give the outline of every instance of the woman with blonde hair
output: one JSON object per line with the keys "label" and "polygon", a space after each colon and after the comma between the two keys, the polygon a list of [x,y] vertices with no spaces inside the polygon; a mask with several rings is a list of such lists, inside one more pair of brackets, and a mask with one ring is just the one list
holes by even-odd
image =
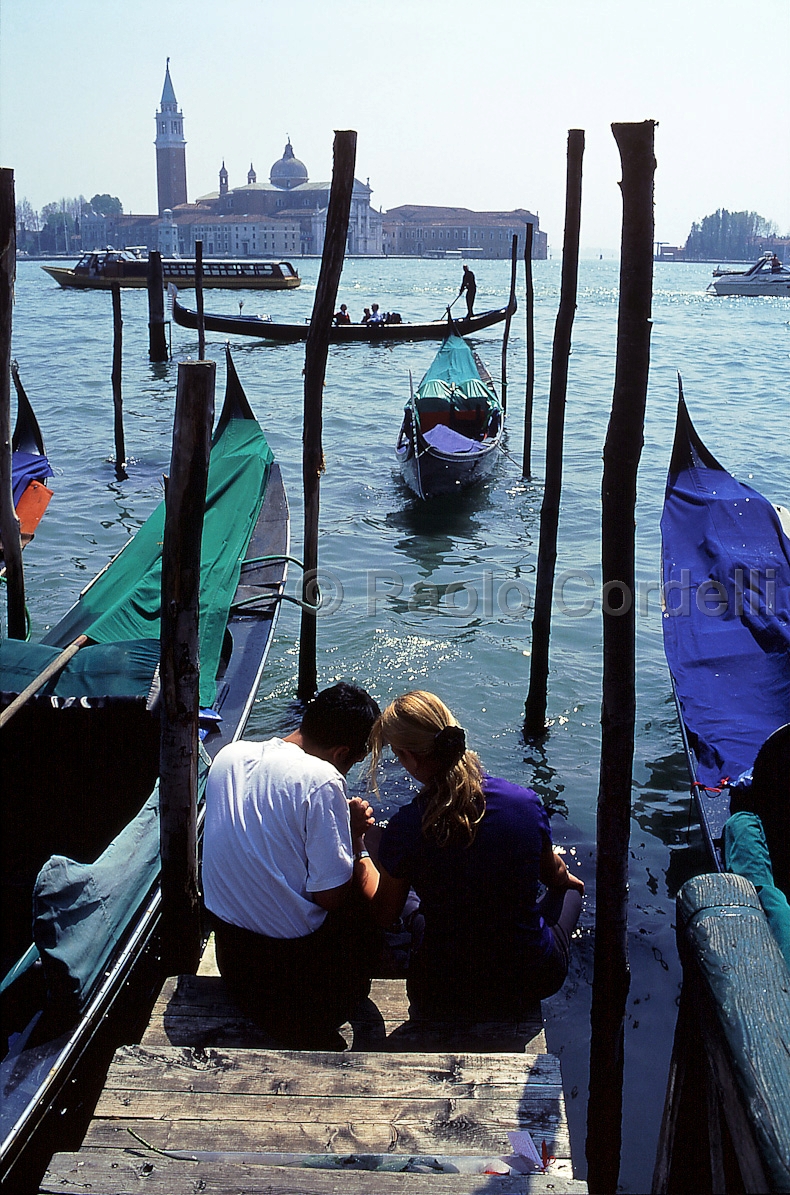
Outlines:
{"label": "woman with blonde hair", "polygon": [[[584,885],[553,851],[548,816],[536,793],[485,773],[476,754],[467,748],[465,733],[445,704],[432,693],[414,690],[397,698],[381,714],[371,731],[372,777],[384,747],[388,744],[404,768],[423,786],[411,803],[396,811],[383,831],[379,847],[379,880],[373,903],[381,925],[397,919],[411,887],[416,891],[425,923],[423,940],[410,961],[408,987],[412,1018],[517,1019],[536,1001],[558,991],[567,975],[569,939],[579,915]],[[550,927],[541,915],[538,899],[542,881],[560,914]]]}

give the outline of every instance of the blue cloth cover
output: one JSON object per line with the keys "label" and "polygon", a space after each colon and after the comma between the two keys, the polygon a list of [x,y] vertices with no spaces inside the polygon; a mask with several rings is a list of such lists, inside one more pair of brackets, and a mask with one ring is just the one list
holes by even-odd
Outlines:
{"label": "blue cloth cover", "polygon": [[46,478],[53,476],[53,471],[47,458],[38,454],[33,454],[22,451],[15,451],[12,455],[12,485],[14,506],[16,507],[27,486],[33,481],[44,482]]}
{"label": "blue cloth cover", "polygon": [[[726,776],[733,783],[753,765],[758,750],[769,735],[790,719],[790,542],[771,503],[752,488],[737,481],[726,470],[697,466],[669,476],[662,520],[662,569],[667,610],[663,620],[665,653],[675,681],[686,729],[698,762],[697,781],[716,788]],[[712,581],[722,588],[699,591],[699,586]]]}
{"label": "blue cloth cover", "polygon": [[130,919],[147,895],[158,875],[160,858],[158,785],[140,812],[111,843],[95,863],[82,864],[58,855],[52,856],[39,873],[33,893],[34,940],[43,960],[50,999],[57,1002],[64,1014],[76,1018],[83,1009]]}
{"label": "blue cloth cover", "polygon": [[790,969],[790,906],[783,892],[774,886],[772,867],[761,820],[755,813],[739,812],[730,817],[724,827],[725,864],[728,870],[749,879],[756,888],[771,929],[787,964]]}

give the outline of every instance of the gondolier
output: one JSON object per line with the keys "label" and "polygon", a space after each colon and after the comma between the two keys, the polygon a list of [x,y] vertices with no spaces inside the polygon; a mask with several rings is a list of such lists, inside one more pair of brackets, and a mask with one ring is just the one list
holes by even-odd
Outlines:
{"label": "gondolier", "polygon": [[474,274],[465,263],[463,266],[463,278],[458,297],[466,291],[467,313],[469,319],[473,318],[473,310],[476,293],[476,279]]}

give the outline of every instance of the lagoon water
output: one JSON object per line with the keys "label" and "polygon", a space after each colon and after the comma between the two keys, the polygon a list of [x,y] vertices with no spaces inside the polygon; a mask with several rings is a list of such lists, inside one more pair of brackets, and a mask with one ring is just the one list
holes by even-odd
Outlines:
{"label": "lagoon water", "polygon": [[[556,809],[552,831],[588,889],[569,980],[545,1006],[549,1047],[561,1057],[577,1174],[583,1176],[595,887],[594,854],[601,695],[600,506],[602,455],[614,380],[619,267],[615,261],[582,261],[569,374],[557,574],[566,580],[553,617],[548,711],[551,731],[541,746],[525,745],[520,729],[529,676],[530,616],[539,529],[552,340],[559,295],[560,261],[535,262],[536,375],[532,480],[521,479],[525,350],[523,303],[510,332],[507,448],[492,479],[476,490],[426,504],[412,497],[396,472],[394,446],[411,372],[416,385],[437,350],[431,343],[330,348],[324,399],[325,473],[321,488],[320,564],[326,607],[318,628],[319,686],[346,678],[369,688],[382,704],[409,687],[434,688],[451,706],[489,771],[534,788]],[[674,936],[674,897],[681,882],[706,866],[689,801],[687,776],[663,652],[658,595],[659,521],[674,426],[678,371],[696,429],[724,466],[775,502],[790,502],[789,407],[790,303],[781,299],[716,298],[705,294],[712,267],[681,263],[655,265],[651,369],[637,511],[638,625],[638,697],[631,848],[629,942],[632,976],[627,1008],[622,1192],[649,1190],[664,1095],[680,979]],[[53,464],[55,496],[24,561],[34,640],[59,619],[85,584],[135,532],[162,496],[162,474],[168,471],[178,360],[197,355],[197,334],[172,326],[173,361],[156,367],[148,363],[146,292],[123,291],[123,386],[128,479],[117,482],[113,465],[112,317],[109,293],[61,291],[33,261],[18,263],[13,348]],[[301,428],[304,346],[275,346],[233,338],[236,367],[284,473],[291,506],[293,552],[302,553]],[[460,263],[392,259],[346,262],[338,297],[358,319],[372,300],[410,320],[438,318],[458,292]],[[286,602],[247,734],[259,738],[291,730],[298,719],[295,695],[299,611]],[[320,263],[299,262],[304,285],[294,293],[206,292],[207,310],[264,314],[292,322],[310,315]],[[508,262],[476,262],[478,311],[505,304],[509,283]],[[383,776],[381,816],[412,797],[411,782],[392,760]],[[495,379],[501,375],[501,326],[474,341]],[[208,334],[207,353],[218,360],[218,407],[224,385],[223,339]],[[298,594],[299,572],[292,568],[288,591]]]}

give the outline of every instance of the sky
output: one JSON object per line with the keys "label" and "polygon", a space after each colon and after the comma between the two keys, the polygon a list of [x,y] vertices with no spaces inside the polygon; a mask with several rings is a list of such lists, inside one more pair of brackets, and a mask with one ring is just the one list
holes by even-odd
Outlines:
{"label": "sky", "polygon": [[216,190],[218,169],[224,159],[232,186],[244,184],[251,162],[263,182],[289,138],[313,181],[331,178],[333,130],[354,128],[358,134],[356,176],[373,187],[372,204],[385,210],[406,203],[536,212],[554,253],[562,252],[567,131],[585,129],[581,240],[584,253],[616,252],[620,238],[619,159],[611,122],[656,120],[656,240],[682,245],[693,222],[720,208],[756,211],[790,235],[790,0],[257,0],[0,0],[0,164],[15,171],[16,194],[37,208],[63,197],[107,192],[120,198],[126,212],[156,212],[155,121],[168,56],[187,141],[188,199]]}

